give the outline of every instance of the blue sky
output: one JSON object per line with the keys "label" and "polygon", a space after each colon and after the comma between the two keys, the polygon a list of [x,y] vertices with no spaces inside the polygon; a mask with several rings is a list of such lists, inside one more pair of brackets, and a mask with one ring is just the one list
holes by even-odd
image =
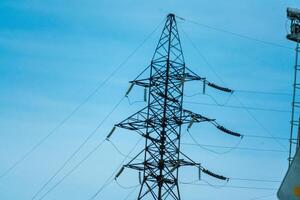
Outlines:
{"label": "blue sky", "polygon": [[[291,93],[294,55],[294,44],[286,40],[286,6],[296,7],[300,5],[296,0],[248,0],[174,1],[59,1],[55,0],[35,1],[2,1],[0,3],[0,145],[0,173],[7,169],[69,114],[110,74],[116,69],[137,46],[160,24],[159,28],[110,80],[59,129],[43,144],[6,176],[0,179],[0,199],[15,200],[32,198],[42,185],[46,182],[124,95],[128,87],[128,82],[136,77],[150,62],[162,27],[161,23],[169,12],[193,21],[292,48],[283,48],[239,37],[185,21],[177,20],[187,67],[210,80],[236,90],[270,91],[281,93]],[[185,106],[195,111],[216,119],[227,127],[248,135],[288,137],[291,99],[291,95],[271,95],[244,93],[236,91],[235,95],[245,106],[250,107],[281,110],[282,112],[250,110],[251,115],[243,109],[203,105],[194,103],[215,103],[208,95],[198,95],[194,97],[185,97]],[[183,151],[191,157],[213,171],[229,177],[247,179],[282,180],[287,167],[288,140],[280,140],[282,146],[272,139],[252,138],[245,137],[238,148],[249,148],[270,149],[279,151],[255,151],[235,149],[225,154],[217,154],[195,146],[182,145]],[[56,188],[47,195],[44,199],[87,199],[93,195],[118,166],[124,158],[116,152],[110,143],[105,144]],[[275,199],[276,190],[269,190],[265,188],[278,188],[279,182],[259,182],[231,180],[225,187],[217,188],[205,185],[181,185],[182,199],[221,199],[244,200],[257,199]],[[125,98],[118,108],[77,155],[44,191],[44,192],[63,176],[107,135],[113,125],[144,106],[144,102],[130,105]],[[224,136],[207,124],[197,124],[190,131],[200,144],[234,146],[240,141],[229,136]],[[117,130],[111,139],[126,155],[140,137],[123,130]],[[113,182],[99,194],[98,199],[122,199],[132,190],[125,190]],[[120,183],[126,186],[132,186],[138,184],[138,175],[127,169],[120,178]],[[182,181],[188,182],[197,179],[197,170],[190,168],[181,172]],[[220,104],[225,103],[228,96],[209,89],[208,94],[213,96]],[[200,84],[187,85],[187,96],[202,91]],[[135,87],[130,96],[131,101],[143,99],[143,91]],[[211,185],[224,185],[222,181],[203,176]],[[227,105],[240,106],[239,101],[231,97]],[[188,135],[183,133],[183,143],[193,143]],[[210,148],[221,153],[227,149]],[[199,53],[193,47],[188,38],[197,46]],[[144,147],[142,141],[136,149]],[[200,56],[199,52],[205,57],[208,63]],[[135,193],[128,199],[134,199]]]}

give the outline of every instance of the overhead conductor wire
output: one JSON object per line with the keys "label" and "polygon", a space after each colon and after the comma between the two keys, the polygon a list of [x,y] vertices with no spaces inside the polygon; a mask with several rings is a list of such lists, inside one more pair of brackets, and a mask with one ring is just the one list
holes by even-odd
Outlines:
{"label": "overhead conductor wire", "polygon": [[119,165],[114,171],[106,180],[99,188],[88,200],[92,200],[96,199],[97,196],[108,186],[113,182],[114,178],[113,178],[118,171],[121,166],[123,165],[127,158],[129,158],[131,153],[133,152],[138,145],[142,139],[143,138],[140,138],[130,151],[127,155],[122,161]]}
{"label": "overhead conductor wire", "polygon": [[222,188],[226,188],[241,189],[245,189],[250,190],[248,189],[255,190],[268,190],[275,191],[279,189],[277,188],[261,187],[253,187],[245,186],[231,185],[233,186],[229,185],[214,185],[206,183],[193,183],[179,182],[182,184],[195,185],[204,186],[208,186],[213,187],[218,189]]}
{"label": "overhead conductor wire", "polygon": [[116,67],[112,73],[97,86],[83,101],[79,104],[61,121],[47,134],[40,140],[34,145],[22,156],[17,160],[6,170],[0,175],[0,179],[4,177],[14,169],[21,163],[31,154],[40,146],[51,136],[67,122],[81,107],[85,104],[103,87],[116,73],[122,69],[130,58],[146,43],[157,30],[160,26],[163,23],[161,22],[134,50]]}
{"label": "overhead conductor wire", "polygon": [[241,138],[238,143],[232,147],[228,148],[228,150],[221,152],[220,152],[204,147],[208,145],[203,145],[201,144],[194,138],[190,132],[188,132],[189,135],[193,142],[198,146],[206,150],[216,154],[225,154],[229,153],[238,148],[239,145],[241,144],[242,140]]}
{"label": "overhead conductor wire", "polygon": [[[75,150],[65,161],[57,170],[40,188],[33,196],[32,199],[33,200],[38,196],[49,183],[63,170],[67,165],[78,153],[91,138],[97,133],[99,129],[104,123],[112,114],[114,112],[124,99],[126,97],[124,97],[119,100],[119,101],[113,108],[105,117],[97,126],[86,138]],[[95,152],[103,144],[105,140],[104,140],[98,144],[91,152]],[[90,152],[83,160],[85,161],[90,155]],[[68,175],[63,177],[66,177],[64,178],[60,181],[58,182],[62,182]],[[70,171],[74,171],[77,167],[73,170]],[[78,164],[78,168],[80,164]],[[78,162],[81,163],[81,162],[82,161]],[[55,188],[51,189],[52,190]]]}
{"label": "overhead conductor wire", "polygon": [[[50,177],[44,185],[36,192],[32,198],[32,200],[36,198],[49,183],[56,177],[84,146],[92,137],[94,135],[98,132],[97,131],[110,116],[117,108],[121,103],[125,97],[123,97],[113,108],[109,114],[104,118],[96,128],[95,130],[91,132],[88,136],[71,155],[62,165],[54,174],[54,175]],[[73,114],[86,102],[107,82],[109,81],[111,77],[117,73],[132,56],[136,53],[138,49],[140,49],[147,40],[154,34],[161,24],[161,22],[142,42],[124,61],[120,64],[118,68],[113,71],[108,78],[103,81],[101,85],[100,85],[95,89],[91,95],[89,95],[85,102],[80,104],[77,108],[77,109]],[[79,162],[75,167],[71,169],[67,175],[66,175],[49,190],[39,199],[42,199],[50,192],[56,187],[68,176],[78,167],[93,153],[103,144],[105,140],[104,140],[96,146],[90,153],[86,155],[86,157]]]}
{"label": "overhead conductor wire", "polygon": [[230,31],[215,27],[201,23],[198,22],[190,19],[179,17],[177,15],[177,18],[182,19],[180,20],[186,21],[195,25],[216,31],[232,35],[241,38],[257,42],[267,45],[269,45],[285,49],[292,50],[294,49],[291,47],[286,46],[276,43],[260,39],[255,38],[250,36],[239,33],[234,32]]}
{"label": "overhead conductor wire", "polygon": [[[239,103],[244,109],[251,118],[265,131],[268,135],[272,137],[275,142],[278,143],[281,148],[286,149],[286,147],[279,141],[273,135],[259,120],[255,117],[239,99],[233,92],[233,96]],[[207,65],[209,68],[222,83],[226,85],[222,78],[219,76],[213,68],[212,66],[204,56],[193,42],[187,33],[182,29],[183,32],[186,36],[188,40],[191,44],[198,54],[203,60]]]}

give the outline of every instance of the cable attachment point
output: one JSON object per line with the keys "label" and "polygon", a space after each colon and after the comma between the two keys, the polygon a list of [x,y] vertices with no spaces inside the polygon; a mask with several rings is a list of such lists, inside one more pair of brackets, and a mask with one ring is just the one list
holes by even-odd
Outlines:
{"label": "cable attachment point", "polygon": [[197,121],[193,118],[192,118],[188,125],[187,130],[188,132],[189,130],[192,126],[194,123],[195,122]]}

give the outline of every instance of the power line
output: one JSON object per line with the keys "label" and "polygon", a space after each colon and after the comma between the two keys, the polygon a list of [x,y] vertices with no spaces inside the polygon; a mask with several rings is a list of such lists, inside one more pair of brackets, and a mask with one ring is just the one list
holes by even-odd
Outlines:
{"label": "power line", "polygon": [[202,92],[199,92],[194,94],[188,95],[183,95],[187,97],[192,97],[200,95],[204,95],[210,97],[215,103],[216,104],[220,106],[223,106],[228,104],[232,96],[232,93],[230,93],[230,94],[227,99],[226,99],[224,103],[219,103],[213,96]]}
{"label": "power line", "polygon": [[260,179],[256,179],[242,178],[232,178],[231,176],[230,180],[244,181],[255,182],[262,182],[277,183],[281,183],[281,181],[279,180],[272,180]]}
{"label": "power line", "polygon": [[33,195],[32,200],[34,200],[43,190],[59,173],[63,170],[66,166],[79,152],[87,143],[97,132],[99,129],[113,113],[121,103],[125,97],[122,97],[118,102],[112,109],[97,126],[86,138],[75,150],[67,159],[62,165],[63,166],[59,167],[57,171],[47,180],[37,192]]}
{"label": "power line", "polygon": [[195,143],[182,143],[182,145],[193,146],[207,147],[218,148],[230,149],[230,151],[235,149],[240,150],[251,151],[268,152],[282,153],[286,153],[289,151],[284,150],[268,149],[261,149],[257,148],[243,147],[229,146],[215,145]]}
{"label": "power line", "polygon": [[107,141],[111,144],[118,154],[119,154],[123,157],[130,158],[133,159],[131,158],[135,158],[124,154],[110,139],[107,139]]}
{"label": "power line", "polygon": [[[274,138],[278,140],[291,140],[289,138],[279,137],[272,137],[266,136],[252,135],[243,135],[244,137],[255,138],[270,139],[274,139]],[[296,140],[295,138],[294,140]]]}
{"label": "power line", "polygon": [[[45,197],[59,185],[68,177],[79,167],[94,153],[103,145],[106,140],[107,139],[103,140],[96,146],[82,159],[70,170],[58,181],[49,189],[38,199],[41,200],[45,198]],[[113,181],[111,180],[112,181],[108,180],[110,181],[106,181],[104,185],[102,187],[101,191],[99,193],[107,186]],[[142,139],[140,139],[133,148],[127,155],[131,154],[131,153],[136,147],[141,140]],[[126,157],[121,164],[122,165],[125,161],[128,158]]]}
{"label": "power line", "polygon": [[134,189],[132,188],[137,188],[137,187],[141,185],[139,184],[131,186],[125,186],[120,183],[119,182],[116,178],[115,181],[119,187],[125,190]]}
{"label": "power line", "polygon": [[136,187],[131,190],[130,191],[128,194],[123,200],[125,200],[129,199],[130,196],[135,192],[138,187],[137,185]]}
{"label": "power line", "polygon": [[263,111],[272,112],[288,113],[292,113],[291,112],[290,110],[276,109],[263,108],[257,107],[246,107],[231,105],[222,105],[210,103],[199,102],[189,101],[185,101],[186,103],[202,105],[209,106],[213,106],[224,107],[238,109],[245,109],[245,108],[249,110]]}
{"label": "power line", "polygon": [[81,165],[97,150],[103,145],[106,140],[101,141],[94,149],[93,149],[79,162],[70,170],[57,182],[41,196],[39,199],[40,200],[44,199],[48,194],[52,191],[68,177]]}
{"label": "power line", "polygon": [[291,93],[277,92],[266,91],[250,90],[234,90],[235,92],[244,93],[256,94],[271,95],[278,95],[285,96],[289,96],[293,95]]}
{"label": "power line", "polygon": [[[286,148],[281,142],[277,140],[269,130],[255,117],[239,99],[233,92],[233,95],[235,98],[244,109],[251,118],[264,130],[267,134],[273,138],[276,143],[278,143],[281,148],[286,149]],[[226,85],[224,81],[223,80],[214,69],[210,63],[208,61],[205,56],[201,53],[199,49],[193,42],[186,32],[183,30],[182,30],[185,35],[186,35],[188,40],[191,44],[198,54],[203,60],[207,65],[208,67],[215,75],[224,85]]]}
{"label": "power line", "polygon": [[215,27],[201,23],[197,22],[196,21],[184,18],[178,17],[179,18],[183,20],[191,23],[200,27],[202,27],[216,31],[228,34],[239,37],[245,39],[261,43],[267,45],[269,45],[285,49],[293,50],[293,48],[291,47],[286,46],[276,43],[260,39],[255,38],[250,36],[239,33],[234,32],[230,31]]}
{"label": "power line", "polygon": [[[234,92],[237,93],[244,93],[253,94],[270,95],[285,96],[289,96],[293,95],[291,93],[277,92],[268,91],[252,90],[246,90],[238,89],[234,89]],[[199,95],[206,95],[208,94],[203,94],[203,92],[199,92],[191,95],[186,95],[184,96],[191,97]]]}
{"label": "power line", "polygon": [[[262,179],[258,179],[246,178],[242,178],[228,177],[229,179],[229,181],[238,181],[253,182],[257,182],[272,183],[281,183],[281,181],[280,180],[276,180]],[[198,179],[193,181],[187,182],[181,182],[184,183],[188,184],[192,183],[196,183],[200,181],[202,181],[206,182],[210,184],[210,183],[205,180],[200,180]]]}
{"label": "power line", "polygon": [[284,149],[286,149],[286,148],[280,141],[276,139],[270,131],[257,119],[242,102],[238,99],[236,95],[233,96],[236,98],[236,99],[240,104],[246,111],[251,117],[261,128],[265,130],[265,131],[269,136],[273,137],[274,141],[276,141],[279,145],[280,146]]}
{"label": "power line", "polygon": [[248,200],[254,200],[263,199],[269,197],[277,195],[273,193],[273,194],[266,195],[252,198]]}
{"label": "power line", "polygon": [[[118,107],[125,97],[123,97],[113,108],[108,114],[101,122],[96,128],[95,130],[91,132],[88,136],[73,153],[63,164],[55,173],[55,174],[48,179],[48,180],[33,197],[32,199],[35,199],[40,192],[58,175],[73,158],[83,147],[91,138],[97,131],[102,125],[110,116],[116,109]],[[80,166],[82,162],[83,162],[94,152],[102,145],[102,141],[100,146],[96,146],[96,148],[92,151],[80,162],[65,176],[62,179],[43,195],[41,199],[54,189],[57,186],[78,167]],[[153,33],[157,30],[161,23],[160,23],[150,35],[145,39],[141,45],[137,47],[133,53],[129,55],[128,59],[123,62],[120,66],[121,66],[126,63],[126,62],[142,45],[151,37]],[[118,68],[117,71],[113,71],[116,73],[119,70]],[[114,73],[112,74],[113,76],[114,74]]]}
{"label": "power line", "polygon": [[105,79],[77,106],[75,108],[71,113],[66,116],[63,120],[59,122],[57,126],[53,129],[44,137],[39,141],[21,157],[15,162],[6,170],[0,175],[0,179],[4,177],[21,163],[31,154],[41,145],[52,135],[60,128],[85,104],[106,84],[115,74],[123,68],[128,61],[150,38],[157,30],[161,24],[162,22],[142,41],[142,43],[137,46],[113,71],[109,76]]}
{"label": "power line", "polygon": [[135,149],[138,145],[142,139],[141,137],[129,152],[127,155],[122,161],[119,165],[114,171],[106,180],[101,186],[89,199],[90,200],[94,200],[103,190],[105,188],[109,185],[110,185],[113,180],[114,180],[113,177],[129,156]]}
{"label": "power line", "polygon": [[[238,147],[241,143],[242,139],[240,139],[238,143],[234,146],[230,148],[226,148],[229,149],[224,152],[219,152],[206,148],[207,145],[203,145],[198,142],[192,135],[189,131],[188,133],[190,137],[196,145],[204,149],[213,153],[220,154],[224,154],[229,153],[234,150],[237,149],[238,149]],[[184,144],[188,144],[186,143],[181,143]]]}
{"label": "power line", "polygon": [[222,188],[227,188],[240,189],[244,189],[259,190],[277,190],[278,188],[261,187],[255,187],[245,186],[229,185],[212,185],[205,183],[193,183],[179,182],[182,184],[192,185],[205,186],[214,186]]}

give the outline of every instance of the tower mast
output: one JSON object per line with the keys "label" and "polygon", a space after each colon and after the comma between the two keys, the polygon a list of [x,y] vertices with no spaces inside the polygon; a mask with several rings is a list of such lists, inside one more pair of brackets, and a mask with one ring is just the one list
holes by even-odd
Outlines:
{"label": "tower mast", "polygon": [[[184,83],[190,81],[202,81],[204,87],[207,85],[215,89],[230,93],[232,90],[214,84],[199,76],[186,67],[176,22],[176,18],[174,14],[169,14],[167,18],[161,35],[149,68],[150,70],[150,75],[145,77],[143,73],[133,80],[126,95],[128,95],[133,86],[141,86],[148,90],[148,105],[142,109],[116,125],[113,130],[117,127],[127,129],[136,132],[145,138],[145,147],[128,164],[124,165],[116,175],[117,179],[126,167],[139,171],[141,185],[138,196],[138,200],[143,199],[149,199],[160,200],[165,199],[180,200],[178,171],[181,166],[192,166],[197,167],[199,171],[222,180],[228,180],[226,177],[213,173],[194,161],[183,153],[180,148],[180,142],[182,126],[187,124],[189,129],[194,123],[205,122],[209,122],[225,133],[235,136],[241,137],[241,135],[227,129],[220,125],[214,120],[183,108]],[[112,132],[108,135],[107,139],[111,138]]]}

